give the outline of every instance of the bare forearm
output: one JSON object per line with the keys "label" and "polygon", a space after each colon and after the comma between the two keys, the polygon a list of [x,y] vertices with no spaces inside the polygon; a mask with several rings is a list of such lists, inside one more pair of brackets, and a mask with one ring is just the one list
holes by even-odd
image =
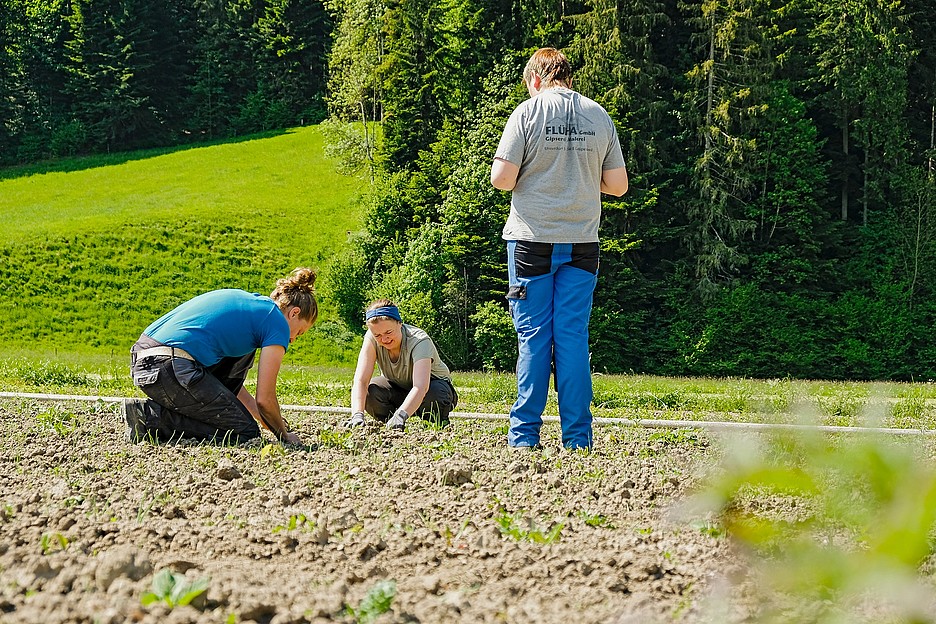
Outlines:
{"label": "bare forearm", "polygon": [[266,428],[278,438],[282,438],[289,432],[287,424],[282,416],[278,401],[274,398],[262,401],[258,401],[258,410],[260,417],[258,421]]}
{"label": "bare forearm", "polygon": [[400,408],[404,410],[407,414],[411,415],[420,408],[429,388],[422,386],[414,386],[407,395]]}
{"label": "bare forearm", "polygon": [[353,386],[351,397],[351,409],[352,413],[361,412],[365,410],[368,380],[355,379]]}
{"label": "bare forearm", "polygon": [[237,396],[238,400],[242,403],[255,420],[261,421],[260,414],[255,398],[242,386]]}

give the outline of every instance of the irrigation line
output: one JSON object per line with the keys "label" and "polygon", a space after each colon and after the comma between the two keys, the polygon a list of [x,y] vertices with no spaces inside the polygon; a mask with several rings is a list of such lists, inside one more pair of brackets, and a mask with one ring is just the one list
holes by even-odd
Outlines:
{"label": "irrigation line", "polygon": [[[596,417],[592,421],[597,425],[618,425],[651,428],[686,429],[704,429],[716,431],[738,430],[755,431],[803,431],[833,433],[850,433],[936,436],[936,430],[900,428],[862,427],[776,423],[760,423],[717,421],[676,420],[656,419],[636,419]],[[55,401],[77,401],[115,403],[123,401],[123,397],[90,396],[30,393],[0,392],[0,398],[16,398]],[[315,413],[326,413],[349,414],[351,410],[345,407],[312,406],[298,405],[281,405],[282,410]],[[451,412],[450,417],[454,419],[491,421],[505,421],[509,419],[509,415],[471,412]],[[543,422],[559,422],[559,418],[555,416],[543,416]]]}

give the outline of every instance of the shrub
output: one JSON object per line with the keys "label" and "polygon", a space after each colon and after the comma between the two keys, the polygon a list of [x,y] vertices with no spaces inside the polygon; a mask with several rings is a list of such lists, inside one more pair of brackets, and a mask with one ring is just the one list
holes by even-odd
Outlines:
{"label": "shrub", "polygon": [[517,336],[511,317],[504,307],[489,301],[481,304],[471,319],[474,326],[474,338],[476,351],[484,369],[490,371],[506,371],[511,370],[515,367],[517,356]]}

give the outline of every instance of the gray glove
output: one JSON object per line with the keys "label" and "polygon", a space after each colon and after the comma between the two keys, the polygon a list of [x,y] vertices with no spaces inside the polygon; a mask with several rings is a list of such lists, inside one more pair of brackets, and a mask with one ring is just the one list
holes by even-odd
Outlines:
{"label": "gray glove", "polygon": [[364,412],[359,411],[354,413],[350,419],[344,423],[343,427],[348,428],[361,427],[365,425],[365,417]]}
{"label": "gray glove", "polygon": [[409,416],[402,408],[399,407],[387,423],[387,428],[396,430],[403,431],[405,426],[405,422]]}

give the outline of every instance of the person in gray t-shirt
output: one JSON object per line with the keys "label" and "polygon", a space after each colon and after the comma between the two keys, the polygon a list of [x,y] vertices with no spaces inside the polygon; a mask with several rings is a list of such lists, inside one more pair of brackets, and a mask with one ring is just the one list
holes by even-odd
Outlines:
{"label": "person in gray t-shirt", "polygon": [[[352,418],[345,425],[349,427],[365,425],[364,411],[369,413],[392,429],[403,430],[409,415],[416,415],[442,426],[449,425],[449,415],[457,402],[457,395],[453,386],[449,369],[442,361],[432,340],[426,332],[416,327],[403,323],[397,306],[389,300],[381,299],[370,304],[365,313],[366,333],[358,359],[351,395]],[[381,375],[372,379],[375,363]]]}
{"label": "person in gray t-shirt", "polygon": [[507,242],[509,284],[507,298],[518,335],[517,399],[510,411],[509,447],[538,447],[551,370],[555,365],[555,382],[558,395],[563,445],[570,449],[592,447],[591,382],[588,342],[588,325],[599,263],[598,228],[601,212],[601,192],[620,197],[627,191],[628,177],[614,122],[600,105],[571,89],[572,71],[566,56],[552,47],[536,50],[524,69],[523,79],[531,98],[514,109],[507,122],[492,164],[491,183],[498,189],[512,191],[510,211],[502,236]]}

